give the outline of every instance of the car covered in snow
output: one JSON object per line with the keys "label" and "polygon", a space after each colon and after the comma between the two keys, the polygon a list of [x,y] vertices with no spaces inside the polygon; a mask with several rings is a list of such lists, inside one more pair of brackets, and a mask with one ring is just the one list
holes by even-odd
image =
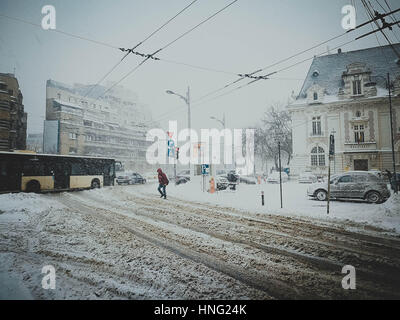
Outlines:
{"label": "car covered in snow", "polygon": [[224,190],[229,186],[229,182],[226,176],[224,175],[217,175],[215,179],[216,185],[217,190]]}
{"label": "car covered in snow", "polygon": [[130,185],[135,184],[144,184],[146,183],[146,179],[142,177],[139,173],[128,173],[124,172],[126,173],[120,174],[118,175],[116,181],[119,184],[117,185],[128,184]]}
{"label": "car covered in snow", "polygon": [[[390,196],[390,192],[385,181],[373,172],[363,171],[351,171],[341,174],[333,175],[330,180],[330,197],[338,199],[364,199],[371,203],[380,203],[386,201]],[[328,183],[326,182],[315,183],[309,186],[307,191],[307,195],[318,200],[323,201],[327,200],[328,194]]]}
{"label": "car covered in snow", "polygon": [[239,178],[239,182],[241,183],[250,184],[256,184],[256,178],[253,176],[240,176]]}
{"label": "car covered in snow", "polygon": [[[267,177],[267,183],[280,183],[280,173],[277,171],[276,171],[272,173]],[[289,178],[286,172],[281,172],[281,178],[283,183],[288,181],[289,179]]]}
{"label": "car covered in snow", "polygon": [[300,174],[298,181],[300,183],[314,183],[318,182],[318,177],[310,172],[304,172]]}
{"label": "car covered in snow", "polygon": [[188,169],[187,169],[180,171],[176,176],[176,185],[183,184],[189,182],[191,178],[190,177],[190,170]]}

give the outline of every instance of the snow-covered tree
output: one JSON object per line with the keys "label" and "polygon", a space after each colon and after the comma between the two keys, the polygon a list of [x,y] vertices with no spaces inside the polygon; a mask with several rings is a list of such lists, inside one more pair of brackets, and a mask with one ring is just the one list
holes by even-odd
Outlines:
{"label": "snow-covered tree", "polygon": [[268,108],[261,120],[261,124],[255,128],[255,154],[261,158],[263,168],[266,163],[267,159],[273,159],[277,169],[279,167],[278,156],[278,140],[281,145],[281,158],[282,166],[290,164],[292,153],[292,142],[291,119],[290,114],[279,104],[274,104]]}

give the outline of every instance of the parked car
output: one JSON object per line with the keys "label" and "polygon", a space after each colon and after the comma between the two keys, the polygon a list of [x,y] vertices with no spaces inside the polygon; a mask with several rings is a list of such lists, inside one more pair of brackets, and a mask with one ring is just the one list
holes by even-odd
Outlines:
{"label": "parked car", "polygon": [[239,182],[241,183],[252,184],[256,184],[256,179],[252,176],[240,176],[239,178]]}
{"label": "parked car", "polygon": [[318,182],[318,180],[317,176],[309,172],[303,172],[305,173],[301,173],[298,180],[299,183],[314,183]]}
{"label": "parked car", "polygon": [[183,170],[178,173],[177,172],[176,179],[176,183],[177,185],[187,183],[189,180],[190,182],[190,170],[186,169],[188,170]]}
{"label": "parked car", "polygon": [[[268,176],[267,181],[269,183],[280,183],[280,173],[277,171],[274,172]],[[281,176],[282,182],[287,182],[289,180],[288,176],[285,172],[281,172]]]}
{"label": "parked car", "polygon": [[140,174],[136,173],[124,173],[126,174],[122,174],[117,177],[116,182],[119,184],[117,185],[126,184],[130,184],[128,185],[135,184],[142,184],[146,183],[146,179],[141,176]]}
{"label": "parked car", "polygon": [[188,169],[184,170],[181,170],[178,174],[177,172],[177,176],[190,176],[190,170]]}
{"label": "parked car", "polygon": [[[331,198],[356,199],[364,199],[371,203],[380,203],[386,201],[390,196],[390,192],[385,181],[374,173],[366,171],[350,171],[342,174],[332,176],[330,182],[330,194]],[[315,183],[310,186],[307,191],[308,196],[315,198],[321,201],[327,200],[328,188],[328,182],[323,182],[321,183]]]}
{"label": "parked car", "polygon": [[216,185],[216,189],[219,191],[227,189],[230,183],[225,175],[217,175],[215,179]]}
{"label": "parked car", "polygon": [[186,183],[190,181],[190,177],[188,176],[177,176],[176,179],[176,185],[182,184]]}

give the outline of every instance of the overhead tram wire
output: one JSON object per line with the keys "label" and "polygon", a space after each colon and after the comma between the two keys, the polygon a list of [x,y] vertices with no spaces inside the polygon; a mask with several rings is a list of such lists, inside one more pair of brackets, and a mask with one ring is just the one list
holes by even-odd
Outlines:
{"label": "overhead tram wire", "polygon": [[[381,50],[383,56],[387,63],[389,63],[386,55],[381,44],[377,35],[375,31],[374,24],[371,20],[370,24],[371,28],[374,32],[374,35],[379,46]],[[370,14],[366,8],[364,6],[364,13],[367,19],[371,18]]]}
{"label": "overhead tram wire", "polygon": [[[380,0],[376,0],[377,4],[381,7],[385,14],[386,12],[387,14],[387,10],[383,7],[379,1]],[[395,30],[391,30],[393,35],[394,35],[395,39],[396,37],[397,42],[400,42],[400,41],[398,37],[394,31]],[[397,22],[396,21],[391,14],[390,16],[389,14],[389,16],[393,22]],[[389,12],[391,11],[389,8]]]}
{"label": "overhead tram wire", "polygon": [[238,73],[229,71],[216,69],[194,65],[182,62],[175,61],[161,58],[159,58],[159,62],[160,61],[172,64],[181,65],[186,66],[190,68],[202,70],[211,72],[227,74],[232,75],[238,75]]}
{"label": "overhead tram wire", "polygon": [[[87,38],[60,30],[59,29],[53,30],[54,29],[44,30],[42,29],[41,25],[22,19],[0,14],[0,17],[2,17],[19,22],[37,27],[45,31],[50,31],[57,32],[64,35],[74,38],[91,42],[95,44],[104,46],[121,51],[121,48],[107,43]],[[188,67],[212,72],[229,74],[233,75],[237,75],[239,73],[227,71],[214,69],[211,68],[194,65],[188,63],[176,61],[160,58],[156,59],[163,62],[174,64],[186,66]],[[119,65],[116,65],[98,82],[100,83]],[[140,43],[142,44],[153,34],[151,34],[142,41]],[[136,46],[131,49],[129,50],[135,49]],[[119,64],[121,62],[121,58],[118,63]],[[168,23],[164,23],[163,27],[164,26]],[[157,30],[161,28],[160,26]]]}
{"label": "overhead tram wire", "polygon": [[57,29],[53,29],[43,30],[42,26],[39,24],[34,23],[20,18],[13,17],[6,15],[0,13],[0,17],[2,17],[19,22],[37,27],[44,31],[56,32],[57,33],[81,40],[87,41],[95,44],[107,47],[118,50],[120,49],[119,47],[103,42],[78,35],[63,31],[58,28]]}
{"label": "overhead tram wire", "polygon": [[[369,35],[376,32],[380,31],[398,58],[400,59],[400,54],[393,45],[387,35],[385,34],[384,29],[387,28],[391,29],[391,26],[394,25],[398,24],[398,22],[396,22],[389,24],[383,18],[396,12],[400,11],[400,8],[388,13],[382,14],[376,11],[372,12],[370,7],[368,5],[365,0],[361,0],[362,3],[367,12],[371,18],[372,20],[368,22],[364,23],[366,24],[372,21],[375,23],[378,29],[367,33],[355,39],[359,39]],[[377,20],[381,20],[382,24],[382,27],[380,27],[377,21]],[[369,2],[371,6],[372,7],[371,3]]]}
{"label": "overhead tram wire", "polygon": [[182,34],[178,37],[165,45],[151,54],[147,55],[145,59],[143,60],[136,66],[132,69],[119,80],[106,90],[103,94],[99,95],[96,99],[98,99],[103,96],[113,88],[133,73],[142,65],[151,58],[163,50],[167,48],[182,38],[202,25],[206,22],[213,18],[220,13],[238,1],[239,0],[234,0],[210,16]]}
{"label": "overhead tram wire", "polygon": [[[302,51],[287,58],[281,60],[277,62],[255,71],[234,81],[229,83],[221,88],[214,90],[200,97],[195,101],[200,101],[207,97],[223,90],[245,79],[248,75],[252,75],[259,72],[263,71],[274,66],[289,60],[305,52],[309,51],[326,43],[334,40],[341,37],[346,34],[366,25],[373,21],[376,23],[377,17],[372,17],[370,21],[365,22],[359,25],[355,29],[351,29],[341,34],[324,41],[308,49]],[[395,12],[399,11],[400,9],[394,11],[381,16],[384,17]],[[358,40],[358,38],[350,41],[342,45],[343,46],[356,40]],[[275,72],[279,72],[285,70],[291,66],[287,67]],[[310,60],[309,58],[305,60],[295,64],[296,65],[305,61]],[[232,92],[238,90],[235,89],[230,91]],[[252,80],[249,84],[254,82]],[[274,74],[273,72],[268,75]],[[366,0],[361,0],[364,1]],[[222,96],[224,95],[219,95]]]}
{"label": "overhead tram wire", "polygon": [[[251,81],[245,85],[236,88],[224,94],[218,96],[206,101],[193,105],[192,108],[202,104],[207,103],[226,95],[232,92],[243,88],[261,79],[257,79],[252,81]],[[329,52],[328,50],[320,54],[303,60],[284,68],[278,70],[268,75],[270,75],[284,71],[314,58],[314,57],[322,55]],[[372,20],[365,22],[358,26],[354,29],[349,30],[343,34],[335,37],[325,41],[320,44],[321,45],[341,36],[352,31],[372,22],[376,20],[376,18],[372,18]],[[245,77],[238,79],[229,84],[206,95],[194,101],[200,101],[205,97],[212,94],[222,90],[233,84],[238,82],[244,79]],[[347,45],[359,39],[355,38],[329,50],[334,50]],[[164,113],[165,115],[178,112],[182,107],[171,112]],[[277,62],[273,64],[262,69],[264,70],[272,66],[273,66],[278,64],[282,62]],[[165,117],[159,118],[151,121],[159,121],[164,119]],[[286,61],[292,58],[293,56],[282,60]],[[311,50],[311,49],[304,50],[304,52]],[[313,46],[313,48],[317,47],[320,45]],[[398,8],[396,12],[400,10]],[[296,54],[298,55],[302,53]]]}
{"label": "overhead tram wire", "polygon": [[[388,0],[384,0],[385,3],[388,8],[389,12],[392,12],[392,10],[389,5],[387,1]],[[393,21],[395,21],[397,19],[395,15],[395,13],[393,13],[389,16],[391,16]],[[400,24],[398,24],[398,25],[400,29]]]}
{"label": "overhead tram wire", "polygon": [[[194,100],[199,103],[194,102],[191,106],[191,109],[195,108],[200,105],[216,100],[224,96],[248,86],[262,79],[255,79],[243,85],[242,85],[222,94],[205,101],[200,102],[200,99]],[[289,66],[283,68],[271,73],[271,75],[276,73],[281,72],[294,67],[307,61],[311,60],[315,57],[321,56],[329,52],[328,50],[321,53],[295,63]],[[148,123],[155,122],[166,119],[172,114],[174,114],[182,110],[184,108],[180,107],[173,110],[160,115],[161,116],[151,121],[145,122]],[[334,50],[347,45],[357,40],[353,39],[337,46],[329,50]],[[269,78],[272,80],[275,78]],[[303,80],[302,78],[298,80]]]}
{"label": "overhead tram wire", "polygon": [[95,87],[96,87],[108,77],[122,62],[129,54],[133,52],[133,50],[140,46],[148,40],[167,25],[196,2],[199,0],[194,0],[186,6],[171,18],[142,40],[133,47],[131,49],[119,48],[118,49],[124,52],[127,51],[127,53],[99,80],[95,85],[91,87],[87,93],[86,92],[85,97],[87,97]]}
{"label": "overhead tram wire", "polygon": [[[292,59],[302,54],[303,54],[331,41],[335,40],[347,34],[350,31],[345,31],[347,32],[342,33],[322,42],[319,43],[307,49],[301,51],[288,57],[278,61],[265,67],[259,69],[254,71],[246,75],[250,76],[254,76],[253,75],[280,64]],[[203,100],[205,98],[213,94],[223,90],[247,78],[247,76],[243,76],[238,79],[237,79],[218,89],[212,91],[197,99],[197,101]]]}

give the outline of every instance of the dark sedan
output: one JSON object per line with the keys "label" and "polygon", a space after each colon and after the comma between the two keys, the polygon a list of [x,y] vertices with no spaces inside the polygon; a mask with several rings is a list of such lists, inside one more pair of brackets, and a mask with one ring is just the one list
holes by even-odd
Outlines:
{"label": "dark sedan", "polygon": [[130,184],[128,185],[137,184],[142,184],[146,183],[146,179],[141,176],[140,174],[136,173],[129,173],[127,174],[119,175],[116,180],[116,183],[117,181],[118,185],[125,184]]}

